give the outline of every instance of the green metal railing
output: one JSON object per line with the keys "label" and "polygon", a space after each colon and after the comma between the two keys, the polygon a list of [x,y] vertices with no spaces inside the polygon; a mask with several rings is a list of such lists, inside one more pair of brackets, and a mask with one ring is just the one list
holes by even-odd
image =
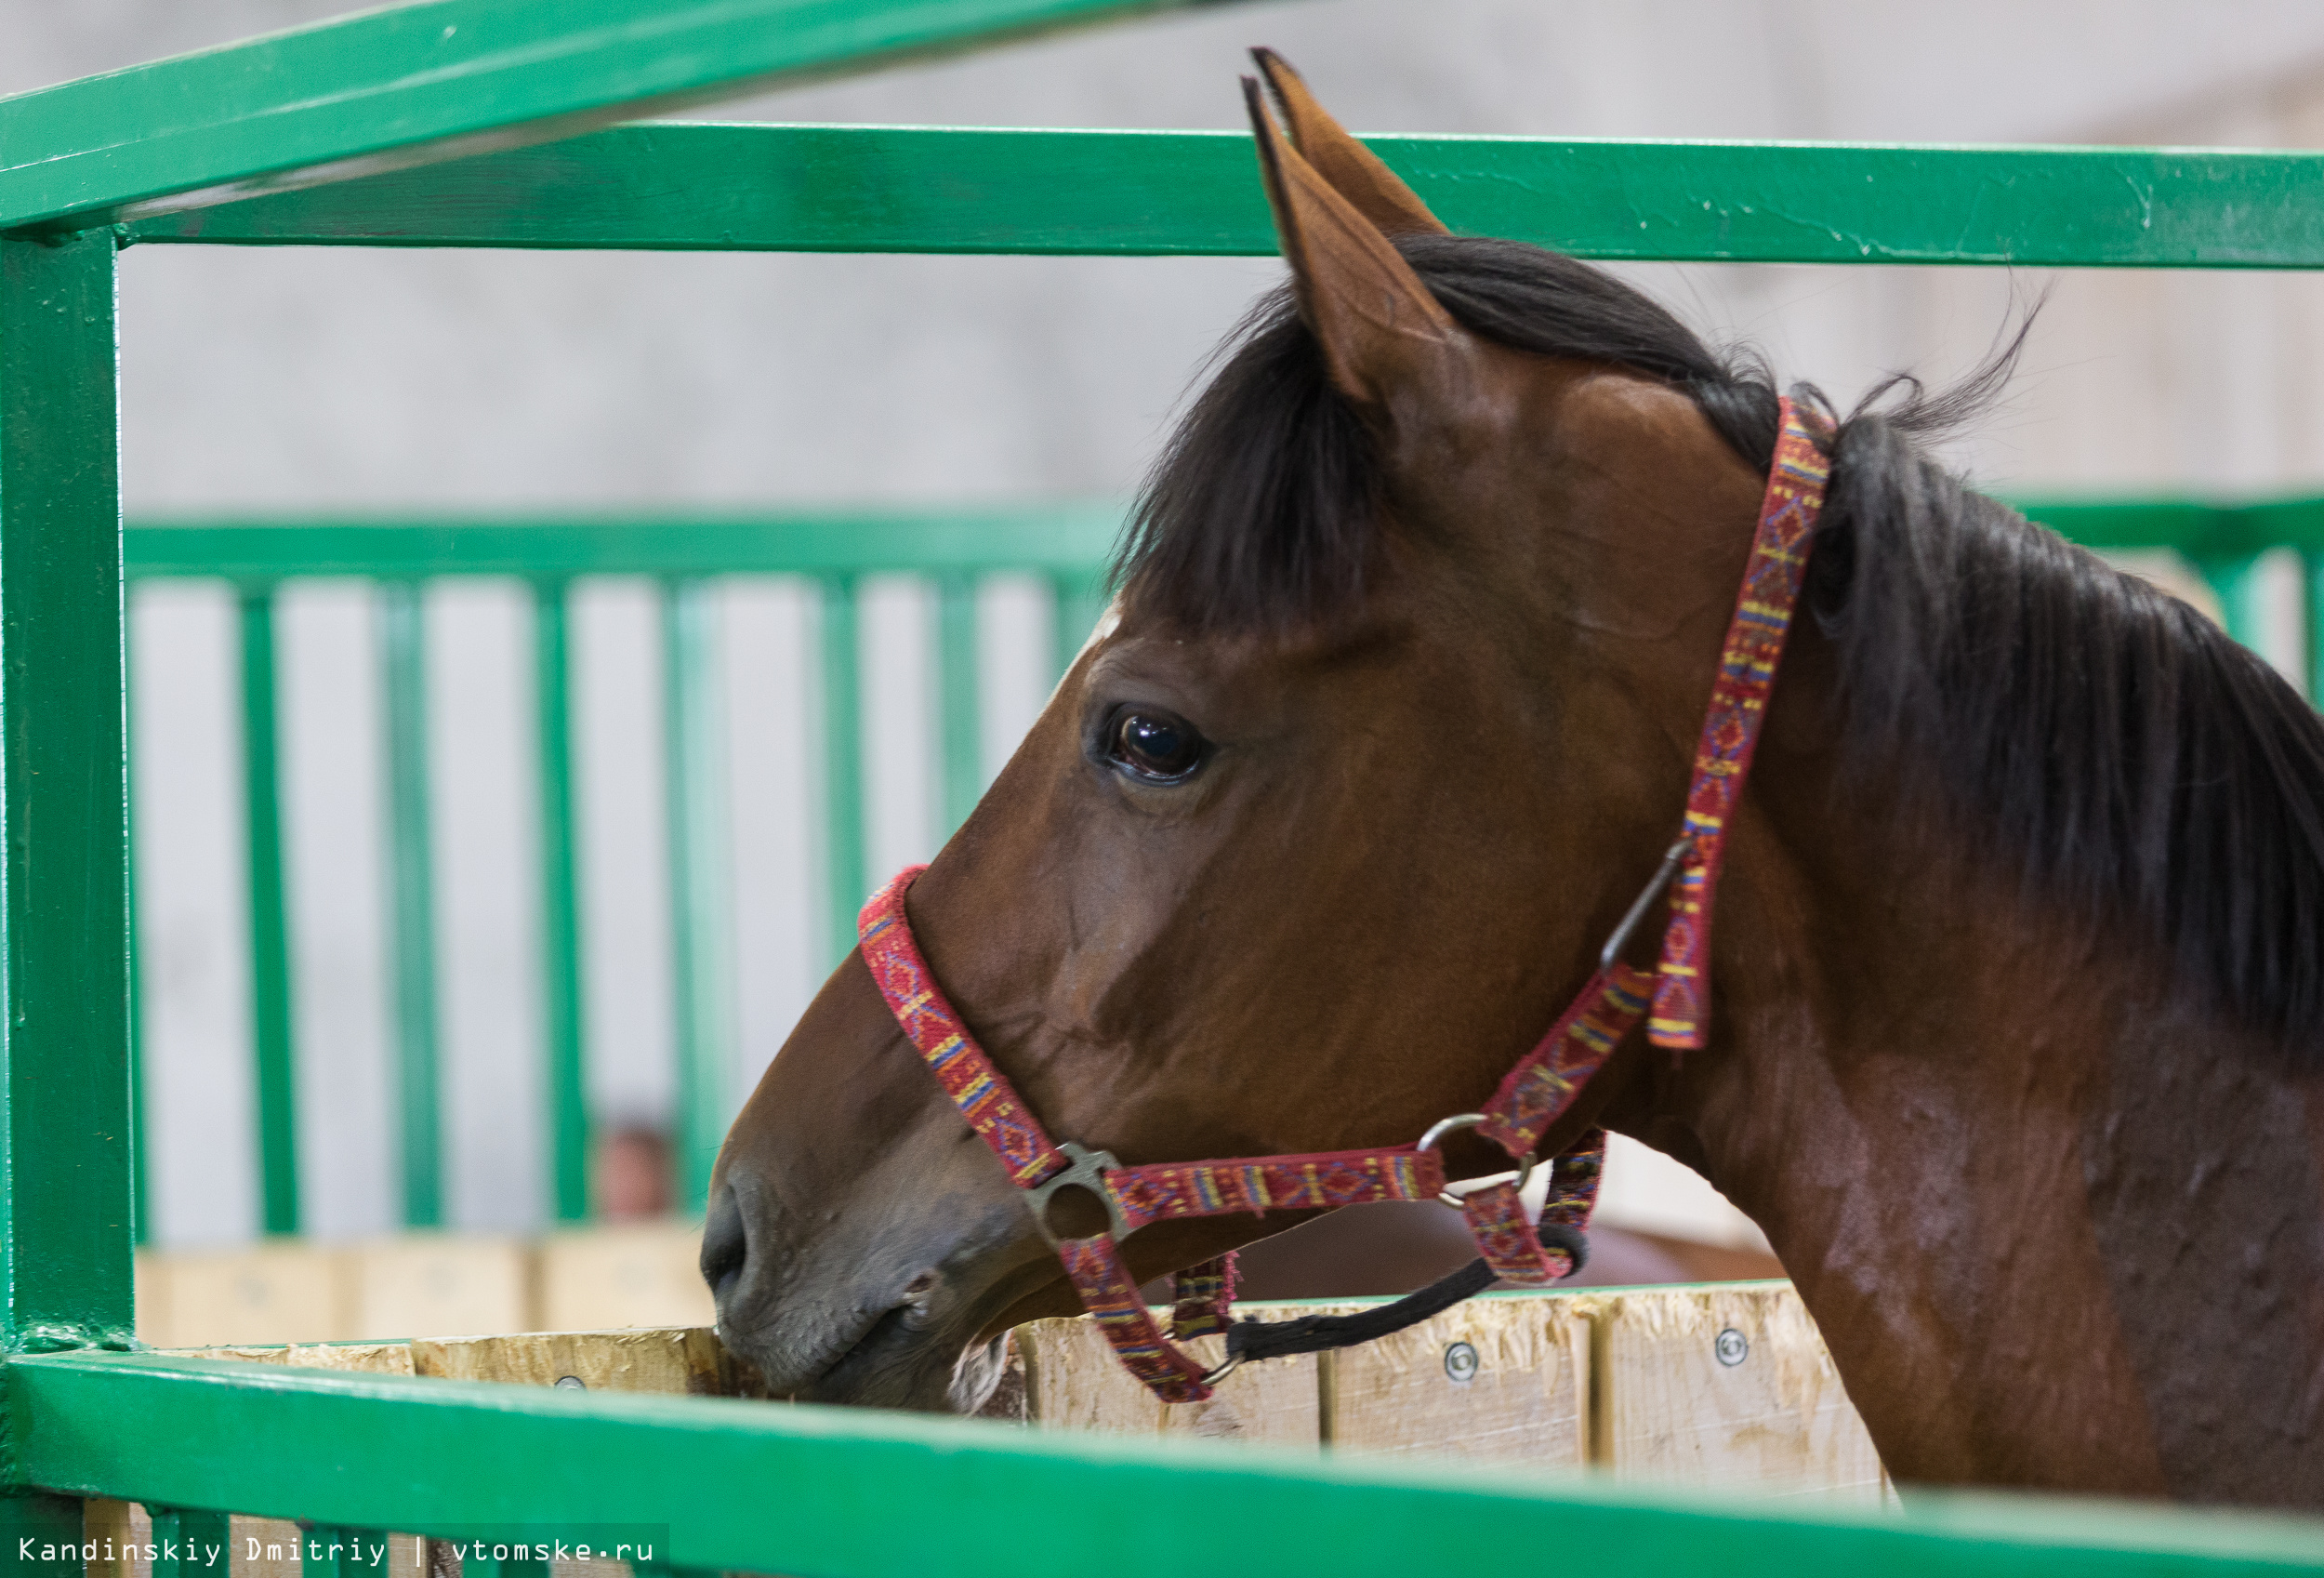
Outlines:
{"label": "green metal railing", "polygon": [[[649,577],[658,584],[665,688],[663,752],[678,1080],[675,1129],[679,1199],[698,1211],[731,1112],[733,988],[724,778],[706,601],[721,574],[802,577],[817,587],[825,798],[810,839],[824,860],[822,967],[852,945],[854,911],[867,888],[857,596],[865,576],[912,572],[934,590],[940,729],[936,753],[944,828],[957,828],[983,792],[977,585],[983,576],[1021,571],[1041,577],[1052,597],[1059,673],[1091,627],[1118,512],[1093,506],[974,513],[702,521],[131,524],[124,539],[131,581],[217,575],[237,586],[241,616],[254,1081],[264,1231],[298,1233],[293,977],[283,854],[273,618],[278,589],[301,576],[369,576],[378,589],[382,639],[403,1224],[417,1228],[442,1225],[444,1190],[436,990],[423,590],[430,579],[475,575],[521,576],[533,593],[541,1026],[550,1198],[559,1222],[587,1219],[588,1145],[567,604],[577,574]],[[2261,554],[2288,548],[2304,563],[2308,694],[2324,696],[2324,498],[2291,498],[2238,505],[2172,500],[2036,499],[2023,501],[2033,517],[2095,549],[2178,551],[2217,591],[2232,634],[2253,643],[2262,632],[2251,585]]]}
{"label": "green metal railing", "polygon": [[1092,627],[1118,511],[1082,506],[922,515],[828,513],[748,520],[193,523],[128,526],[124,567],[132,582],[198,577],[224,579],[237,589],[240,620],[256,1131],[265,1232],[299,1232],[293,966],[284,859],[274,620],[280,588],[304,577],[367,577],[377,589],[384,696],[403,1222],[434,1227],[445,1220],[429,791],[432,772],[458,769],[429,762],[423,590],[442,577],[521,577],[533,595],[543,1046],[550,1193],[558,1221],[586,1219],[591,1125],[587,1100],[568,630],[570,589],[581,577],[648,577],[658,586],[665,683],[663,759],[678,1082],[674,1134],[680,1203],[698,1213],[732,1110],[733,978],[725,805],[708,601],[721,576],[803,577],[820,590],[822,673],[817,677],[827,789],[811,841],[825,855],[820,964],[828,968],[850,948],[866,882],[857,602],[865,577],[908,572],[933,582],[943,720],[938,753],[946,829],[958,825],[983,790],[977,587],[987,575],[1037,576],[1051,595],[1059,672]]}
{"label": "green metal railing", "polygon": [[[1462,1473],[1394,1472],[1156,1442],[1003,1434],[968,1422],[239,1367],[129,1354],[134,1188],[114,270],[122,245],[176,244],[1260,254],[1274,250],[1245,139],[1222,134],[993,131],[930,128],[605,126],[620,114],[1148,8],[1130,0],[602,0],[585,7],[428,0],[0,101],[0,1548],[43,1575],[78,1571],[79,1495],[144,1500],[166,1528],[219,1530],[228,1508],[304,1518],[320,1527],[446,1533],[563,1520],[664,1527],[672,1566],[892,1578],[1088,1559],[1130,1575],[1182,1568],[1188,1516],[1234,1532],[1234,1565],[1270,1572],[1401,1573],[1504,1561],[1512,1549],[1565,1549],[1610,1571],[1976,1574],[2324,1570],[2324,1532],[2312,1520],[1931,1498],[1884,1519]],[[1407,138],[1381,149],[1450,222],[1604,258],[2324,269],[2324,154],[2173,150],[1884,148]],[[825,683],[853,684],[852,591],[875,524],[854,532],[824,577]],[[201,570],[257,587],[327,568],[303,549],[295,573],[226,529],[178,534]],[[483,524],[439,543],[500,573],[552,581],[601,566],[535,564]],[[438,573],[429,553],[367,560],[368,528],[333,547],[346,572],[393,582]],[[708,530],[644,572],[679,582],[734,567]],[[829,754],[830,803],[861,798],[854,750]],[[944,577],[980,563],[914,540],[911,564]],[[670,830],[683,845],[716,810],[686,800]],[[672,595],[672,642],[688,657],[683,591]],[[834,891],[865,885],[835,853]],[[541,735],[563,747],[569,720],[544,715]],[[570,952],[570,909],[543,932]]]}

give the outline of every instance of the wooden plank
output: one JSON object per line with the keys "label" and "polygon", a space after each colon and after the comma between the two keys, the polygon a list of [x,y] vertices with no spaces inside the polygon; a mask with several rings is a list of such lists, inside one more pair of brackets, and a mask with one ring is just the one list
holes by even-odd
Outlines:
{"label": "wooden plank", "polygon": [[263,1244],[229,1252],[177,1253],[154,1257],[147,1279],[154,1283],[152,1330],[140,1324],[140,1336],[157,1347],[187,1348],[226,1344],[324,1343],[352,1336],[344,1265],[337,1252],[302,1242]]}
{"label": "wooden plank", "polygon": [[1476,1298],[1401,1333],[1327,1356],[1320,1369],[1324,1440],[1336,1451],[1401,1458],[1445,1458],[1519,1464],[1548,1473],[1569,1471],[1587,1463],[1592,1325],[1589,1310],[1572,1294],[1513,1293]]}
{"label": "wooden plank", "polygon": [[1882,1472],[1876,1451],[1803,1305],[1790,1284],[1777,1282],[1630,1292],[1617,1296],[1576,1297],[1594,1322],[1593,1373],[1598,1401],[1592,1457],[1618,1478],[1774,1494],[1833,1492],[1874,1502],[1882,1496]]}
{"label": "wooden plank", "polygon": [[652,1223],[604,1227],[550,1235],[538,1243],[539,1302],[535,1325],[548,1331],[599,1331],[621,1327],[711,1327],[717,1320],[715,1304],[699,1270],[700,1223]]}
{"label": "wooden plank", "polygon": [[415,1341],[410,1347],[415,1372],[424,1376],[568,1387],[573,1389],[727,1397],[764,1397],[763,1384],[747,1364],[728,1353],[709,1328],[535,1333]]}
{"label": "wooden plank", "polygon": [[527,1246],[514,1239],[451,1234],[414,1233],[361,1244],[346,1252],[350,1308],[346,1336],[367,1338],[404,1338],[520,1331],[535,1324],[530,1306],[531,1259]]}
{"label": "wooden plank", "polygon": [[135,1252],[133,1260],[135,1328],[138,1339],[153,1346],[166,1346],[171,1336],[168,1303],[169,1273],[176,1257],[141,1248]]}
{"label": "wooden plank", "polygon": [[[1035,1321],[1015,1331],[1027,1375],[1027,1418],[1046,1428],[1133,1435],[1185,1436],[1312,1448],[1319,1441],[1319,1398],[1314,1357],[1301,1356],[1242,1368],[1221,1381],[1213,1398],[1199,1404],[1164,1405],[1120,1366],[1092,1320],[1085,1317]],[[1183,1346],[1196,1359],[1214,1365],[1222,1358],[1223,1338],[1209,1336]],[[1281,1306],[1262,1318],[1281,1318],[1306,1311],[1307,1306]]]}

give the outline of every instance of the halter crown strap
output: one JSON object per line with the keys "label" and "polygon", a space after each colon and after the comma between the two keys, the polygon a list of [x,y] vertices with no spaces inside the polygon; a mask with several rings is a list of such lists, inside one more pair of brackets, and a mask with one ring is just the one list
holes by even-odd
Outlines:
{"label": "halter crown strap", "polygon": [[1685,855],[1671,896],[1648,1034],[1653,1044],[1676,1050],[1701,1048],[1707,1041],[1710,1002],[1709,970],[1713,900],[1731,820],[1746,782],[1803,577],[1829,473],[1817,425],[1788,397],[1779,402],[1780,432],[1749,559],[1698,743],[1684,817]]}

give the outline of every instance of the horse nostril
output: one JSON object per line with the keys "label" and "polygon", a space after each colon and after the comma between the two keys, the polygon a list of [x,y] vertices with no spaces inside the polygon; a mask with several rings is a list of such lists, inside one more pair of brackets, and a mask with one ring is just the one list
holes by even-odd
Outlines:
{"label": "horse nostril", "polygon": [[732,1187],[721,1187],[708,1212],[699,1262],[702,1274],[716,1298],[722,1302],[731,1284],[740,1276],[747,1258],[748,1247],[742,1212]]}

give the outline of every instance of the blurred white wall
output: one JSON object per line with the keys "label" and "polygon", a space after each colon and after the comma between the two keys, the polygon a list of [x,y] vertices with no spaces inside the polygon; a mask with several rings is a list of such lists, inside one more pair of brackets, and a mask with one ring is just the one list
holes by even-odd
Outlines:
{"label": "blurred white wall", "polygon": [[[1125,495],[1206,350],[1279,270],[1274,260],[877,258],[142,248],[124,259],[125,483],[130,511],[747,506],[838,499],[970,500]],[[1206,9],[751,101],[701,118],[1146,126],[1235,126],[1245,45],[1281,47],[1352,126],[1423,132],[1989,141],[2155,141],[2314,146],[2324,138],[2324,8],[2288,0],[2195,4],[1717,0],[1302,0]],[[1714,338],[1748,338],[1844,401],[1888,367],[1954,372],[1987,348],[2014,299],[2054,286],[2014,397],[1958,454],[1981,479],[2015,485],[2148,490],[2295,487],[2324,482],[2316,365],[2324,347],[2324,282],[2296,276],[1691,267],[1630,271]],[[136,610],[138,846],[160,1238],[184,1243],[252,1231],[231,608],[193,585],[146,592]],[[526,611],[507,588],[443,589],[430,602],[442,984],[455,1219],[472,1226],[526,1226],[543,1212],[530,847]],[[339,1235],[391,1226],[394,1186],[372,616],[360,588],[315,586],[290,600],[282,630],[308,1202],[315,1229]],[[658,644],[643,588],[590,586],[576,617],[592,1080],[609,1113],[654,1120],[671,1090],[657,756]],[[792,588],[751,584],[723,601],[743,966],[738,1095],[777,1045],[814,982],[814,852],[804,844],[812,611]],[[0,92],[19,89],[329,15],[328,0],[0,0]],[[925,855],[936,836],[918,600],[903,586],[881,593],[867,650],[894,665],[899,696],[873,739],[875,864]],[[1042,604],[996,591],[987,757],[997,763],[1045,685]]]}

